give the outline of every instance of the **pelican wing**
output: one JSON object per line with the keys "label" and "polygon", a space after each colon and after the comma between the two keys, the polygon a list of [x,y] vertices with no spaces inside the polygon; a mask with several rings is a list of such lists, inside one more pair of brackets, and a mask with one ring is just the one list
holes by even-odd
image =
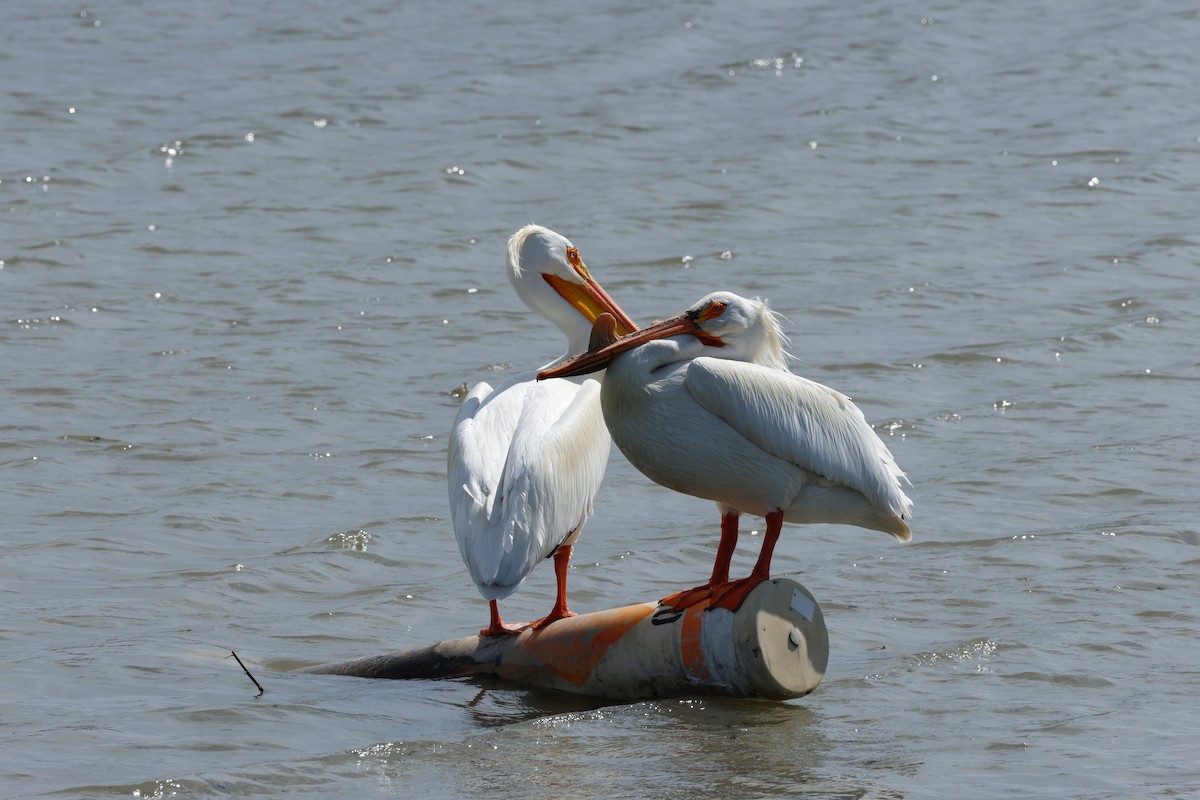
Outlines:
{"label": "pelican wing", "polygon": [[727,422],[744,437],[771,454],[836,483],[840,483],[863,494],[872,504],[908,519],[912,504],[901,488],[901,481],[908,481],[895,459],[848,397],[828,387],[785,371],[740,361],[702,357],[690,363],[684,385],[698,403]]}
{"label": "pelican wing", "polygon": [[599,404],[599,383],[588,380],[582,386],[565,380],[515,382],[494,393],[470,393],[452,430],[448,468],[451,514],[461,555],[485,599],[500,599],[511,593],[542,559],[548,556],[585,522],[591,511],[592,501],[602,481],[610,444]]}
{"label": "pelican wing", "polygon": [[497,480],[503,460],[493,454],[504,451],[511,440],[517,417],[502,399],[492,398],[493,388],[485,381],[474,386],[462,403],[451,430],[447,458],[447,470],[451,514],[460,548],[471,538],[470,533],[489,512],[491,488]]}

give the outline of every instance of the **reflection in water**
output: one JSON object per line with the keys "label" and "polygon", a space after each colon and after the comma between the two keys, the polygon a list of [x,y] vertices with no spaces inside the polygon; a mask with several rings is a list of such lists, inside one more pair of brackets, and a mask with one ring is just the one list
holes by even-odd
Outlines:
{"label": "reflection in water", "polygon": [[[521,786],[532,797],[555,797],[568,788],[575,797],[686,797],[743,798],[749,796],[900,797],[904,793],[887,788],[886,773],[898,765],[872,764],[872,780],[847,779],[828,759],[830,746],[821,732],[821,716],[799,704],[704,698],[692,698],[600,707],[539,717],[488,736],[480,758],[474,743],[468,748],[476,757],[459,767],[455,785],[465,792],[486,792],[500,780],[506,786]],[[451,762],[464,753],[460,747],[449,752]]]}
{"label": "reflection in water", "polygon": [[[361,701],[376,707],[380,693],[369,691],[369,684],[406,685],[402,694],[424,696],[427,701],[403,701],[395,711],[404,735],[320,757],[320,769],[371,777],[381,788],[396,789],[429,780],[452,788],[452,797],[482,797],[511,793],[517,786],[523,797],[560,798],[568,790],[572,797],[687,797],[740,798],[749,796],[898,797],[903,794],[889,787],[887,775],[913,771],[897,753],[849,770],[826,735],[830,720],[806,704],[707,698],[688,698],[609,706],[587,698],[501,687],[491,681],[391,682],[334,679],[362,689]],[[452,707],[463,709],[465,726],[437,732],[421,720],[443,729]],[[427,705],[429,688],[436,688],[436,705]]]}
{"label": "reflection in water", "polygon": [[606,701],[579,695],[526,689],[502,688],[501,681],[487,676],[464,680],[469,684],[481,686],[477,694],[465,703],[473,722],[484,728],[494,728],[559,715],[580,713],[603,707]]}

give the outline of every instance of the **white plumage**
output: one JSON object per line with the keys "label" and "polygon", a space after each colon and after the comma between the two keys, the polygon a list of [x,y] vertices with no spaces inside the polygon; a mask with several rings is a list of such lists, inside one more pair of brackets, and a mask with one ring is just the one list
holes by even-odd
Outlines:
{"label": "white plumage", "polygon": [[592,379],[578,385],[562,379],[542,384],[533,383],[531,373],[524,373],[494,389],[487,383],[477,384],[464,402],[454,427],[450,450],[452,516],[462,557],[485,600],[499,600],[511,594],[538,563],[562,544],[573,544],[574,537],[591,512],[591,502],[603,478],[610,442],[599,407],[599,384]]}
{"label": "white plumage", "polygon": [[[722,540],[712,578],[707,585],[663,600],[677,608],[714,596],[714,605],[736,608],[750,588],[768,577],[771,554],[782,522],[847,524],[883,531],[905,542],[911,537],[907,522],[912,506],[901,485],[908,480],[859,410],[846,395],[787,371],[783,347],[785,339],[774,316],[764,303],[719,291],[704,298],[685,312],[542,374],[573,375],[608,366],[601,394],[603,412],[614,441],[633,465],[656,482],[678,491],[716,501],[723,512]],[[728,569],[737,534],[737,515],[746,512],[768,518],[760,560],[748,580],[729,584]]]}
{"label": "white plumage", "polygon": [[[571,549],[592,510],[592,503],[602,481],[611,443],[600,411],[600,383],[589,379],[580,384],[564,379],[537,382],[532,371],[513,376],[494,388],[481,381],[467,395],[452,428],[448,452],[448,482],[451,516],[460,553],[482,596],[490,602],[491,622],[481,633],[489,635],[516,632],[520,627],[503,625],[496,602],[510,595],[541,561],[554,554],[559,593],[550,614],[535,626],[571,615],[566,604],[566,572]],[[614,314],[623,333],[636,328],[592,278],[571,243],[556,232],[533,225],[520,229],[508,242],[508,275],[523,302],[559,327],[568,338],[568,354],[586,349],[592,323],[600,313]]]}

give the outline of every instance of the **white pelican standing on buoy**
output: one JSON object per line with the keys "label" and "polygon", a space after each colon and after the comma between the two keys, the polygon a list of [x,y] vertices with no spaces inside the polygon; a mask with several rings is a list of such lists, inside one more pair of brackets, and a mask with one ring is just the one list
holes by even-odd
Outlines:
{"label": "white pelican standing on buoy", "polygon": [[[550,614],[533,624],[536,629],[570,615],[566,600],[566,579],[571,550],[587,518],[604,475],[611,440],[603,422],[598,381],[535,380],[536,370],[510,377],[495,388],[481,381],[467,395],[453,425],[448,450],[448,482],[451,516],[460,553],[482,596],[490,602],[490,622],[481,635],[517,634],[524,626],[503,624],[497,602],[513,593],[538,563],[553,554],[558,593]],[[630,333],[637,328],[591,276],[570,240],[541,226],[529,225],[516,232],[509,240],[507,262],[510,281],[525,304],[556,325],[567,336],[569,350],[548,368],[587,348],[592,324],[600,314],[611,314],[620,333]]]}
{"label": "white pelican standing on buoy", "polygon": [[[604,416],[615,443],[630,462],[648,477],[667,488],[716,501],[722,514],[721,539],[710,583],[663,598],[662,603],[678,610],[711,598],[711,606],[736,610],[752,588],[769,577],[771,557],[783,522],[848,524],[889,533],[900,541],[909,541],[912,503],[900,485],[908,480],[859,410],[844,394],[791,373],[786,366],[785,338],[774,315],[763,302],[718,291],[703,298],[684,313],[607,344],[539,374],[539,378],[582,374],[608,366],[600,395]],[[766,518],[766,530],[759,558],[748,579],[728,581],[741,512]]]}

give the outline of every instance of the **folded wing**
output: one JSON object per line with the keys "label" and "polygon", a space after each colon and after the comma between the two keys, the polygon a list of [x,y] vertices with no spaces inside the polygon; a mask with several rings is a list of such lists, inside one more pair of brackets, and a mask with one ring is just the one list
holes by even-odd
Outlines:
{"label": "folded wing", "polygon": [[600,409],[598,382],[589,380],[580,385],[564,380],[518,381],[496,392],[482,390],[469,394],[452,431],[449,452],[451,514],[460,551],[474,579],[486,599],[501,599],[511,593],[537,565],[583,525],[592,510],[592,502],[602,481],[611,443]]}
{"label": "folded wing", "polygon": [[869,425],[861,411],[846,396],[826,386],[787,372],[745,362],[703,357],[691,362],[684,385],[696,400],[761,449],[824,478],[860,492],[874,505],[906,519],[911,515],[912,503],[900,485],[908,480],[890,452]]}

